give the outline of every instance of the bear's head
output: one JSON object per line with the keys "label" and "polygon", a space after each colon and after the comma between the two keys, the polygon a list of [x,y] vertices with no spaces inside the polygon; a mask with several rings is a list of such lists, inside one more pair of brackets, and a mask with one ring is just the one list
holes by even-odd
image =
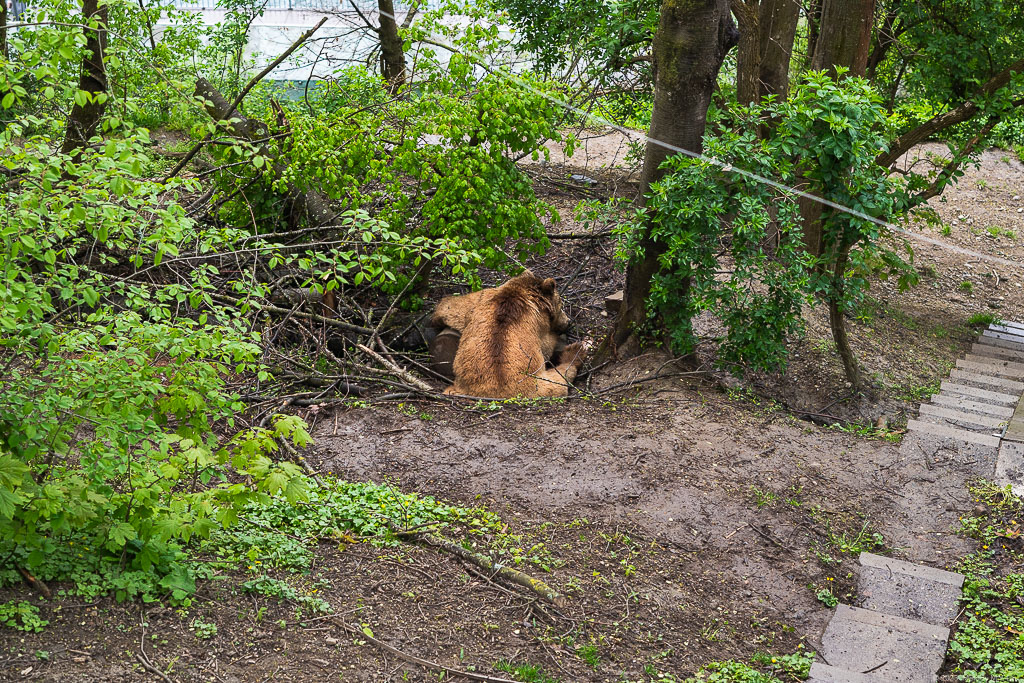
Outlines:
{"label": "bear's head", "polygon": [[525,271],[508,282],[506,286],[517,288],[530,292],[540,311],[549,317],[551,330],[559,334],[566,333],[571,322],[563,309],[556,281],[552,278],[540,279],[529,270]]}

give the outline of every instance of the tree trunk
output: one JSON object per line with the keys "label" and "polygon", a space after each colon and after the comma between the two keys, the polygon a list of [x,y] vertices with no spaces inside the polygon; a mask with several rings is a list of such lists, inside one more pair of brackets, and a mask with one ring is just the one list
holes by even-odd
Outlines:
{"label": "tree trunk", "polygon": [[402,39],[399,35],[393,0],[378,0],[380,26],[378,32],[381,45],[381,69],[383,78],[387,81],[389,94],[394,96],[405,82],[406,78],[406,65]]}
{"label": "tree trunk", "polygon": [[759,90],[761,99],[772,94],[777,95],[779,100],[785,100],[788,96],[790,64],[799,16],[800,5],[798,0],[762,0],[759,18],[761,55],[760,64],[760,83]]}
{"label": "tree trunk", "polygon": [[828,69],[834,73],[836,66],[848,67],[850,76],[861,76],[865,74],[869,53],[874,16],[875,0],[823,0],[820,33],[812,58],[811,66],[814,71]]}
{"label": "tree trunk", "polygon": [[841,245],[833,265],[832,282],[828,299],[830,324],[834,342],[843,365],[845,374],[854,391],[860,391],[862,387],[862,379],[858,364],[850,346],[842,302],[845,286],[845,271],[852,245]]}
{"label": "tree trunk", "polygon": [[0,56],[4,59],[8,59],[9,55],[7,37],[8,9],[7,11],[6,0],[0,0]]}
{"label": "tree trunk", "polygon": [[[707,112],[720,67],[727,51],[736,44],[738,36],[730,13],[728,0],[662,0],[659,23],[653,42],[654,86],[654,106],[640,182],[640,203],[642,207],[651,184],[663,176],[662,162],[675,153],[661,142],[696,153],[701,152]],[[611,354],[634,355],[640,347],[635,331],[647,319],[646,300],[666,246],[647,236],[641,242],[642,251],[628,266],[623,300],[614,328],[599,350],[598,358]]]}
{"label": "tree trunk", "polygon": [[807,28],[808,33],[807,44],[807,52],[805,56],[804,69],[810,69],[812,60],[817,47],[818,39],[820,34],[821,14],[822,9],[821,4],[822,0],[809,0],[806,8]]}
{"label": "tree trunk", "polygon": [[90,94],[90,98],[81,105],[76,101],[68,119],[66,133],[61,152],[67,154],[83,147],[96,133],[106,105],[107,81],[104,64],[104,56],[108,16],[106,4],[99,6],[98,0],[83,0],[83,17],[86,24],[97,22],[99,26],[95,29],[86,29],[86,53],[83,57],[82,67],[78,89]]}
{"label": "tree trunk", "polygon": [[740,105],[750,105],[760,101],[759,79],[761,70],[761,50],[758,0],[731,0],[731,9],[739,24],[739,41],[737,49],[737,100]]}
{"label": "tree trunk", "polygon": [[[873,23],[875,0],[822,0],[820,32],[812,59],[812,70],[831,70],[834,75],[836,66],[848,67],[847,76],[863,76],[866,69]],[[798,202],[802,218],[805,248],[809,254],[819,257],[822,253],[822,206],[819,202],[801,197]],[[810,187],[813,194],[818,188]]]}

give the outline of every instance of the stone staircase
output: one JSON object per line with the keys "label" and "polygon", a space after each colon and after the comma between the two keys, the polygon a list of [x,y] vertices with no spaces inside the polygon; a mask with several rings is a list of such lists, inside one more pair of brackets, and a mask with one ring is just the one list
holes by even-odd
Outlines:
{"label": "stone staircase", "polygon": [[[862,552],[858,590],[861,606],[839,605],[824,632],[819,653],[825,663],[814,663],[808,683],[934,683],[945,658],[951,626],[957,615],[964,576],[955,573]],[[1024,323],[1007,322],[988,327],[927,404],[921,404],[918,419],[908,420],[908,428],[900,454],[925,453],[927,458],[954,459],[985,477],[1003,485],[1010,484],[1018,495],[1024,495],[1024,383]]]}

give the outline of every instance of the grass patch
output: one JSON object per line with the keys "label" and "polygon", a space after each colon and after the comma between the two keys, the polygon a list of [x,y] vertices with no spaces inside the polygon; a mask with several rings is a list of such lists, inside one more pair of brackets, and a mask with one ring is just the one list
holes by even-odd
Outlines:
{"label": "grass patch", "polygon": [[987,327],[991,325],[1000,323],[1001,319],[993,313],[989,312],[980,312],[971,315],[967,320],[967,327]]}
{"label": "grass patch", "polygon": [[559,679],[548,676],[540,666],[527,663],[516,663],[503,660],[498,662],[494,666],[495,669],[506,673],[512,675],[515,679],[524,683],[559,683]]}

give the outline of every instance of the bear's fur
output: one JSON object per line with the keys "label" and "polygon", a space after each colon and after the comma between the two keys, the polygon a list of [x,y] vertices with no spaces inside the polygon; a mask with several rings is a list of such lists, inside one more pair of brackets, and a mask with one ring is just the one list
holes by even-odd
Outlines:
{"label": "bear's fur", "polygon": [[545,363],[552,359],[559,345],[559,335],[568,328],[569,322],[562,308],[555,281],[550,278],[543,280],[528,270],[499,287],[461,296],[444,298],[439,304],[431,321],[431,328],[448,328],[461,333],[453,365],[455,382],[445,393],[494,398],[556,396],[565,396],[586,355],[586,345],[578,342],[565,347],[555,369],[545,369]]}

